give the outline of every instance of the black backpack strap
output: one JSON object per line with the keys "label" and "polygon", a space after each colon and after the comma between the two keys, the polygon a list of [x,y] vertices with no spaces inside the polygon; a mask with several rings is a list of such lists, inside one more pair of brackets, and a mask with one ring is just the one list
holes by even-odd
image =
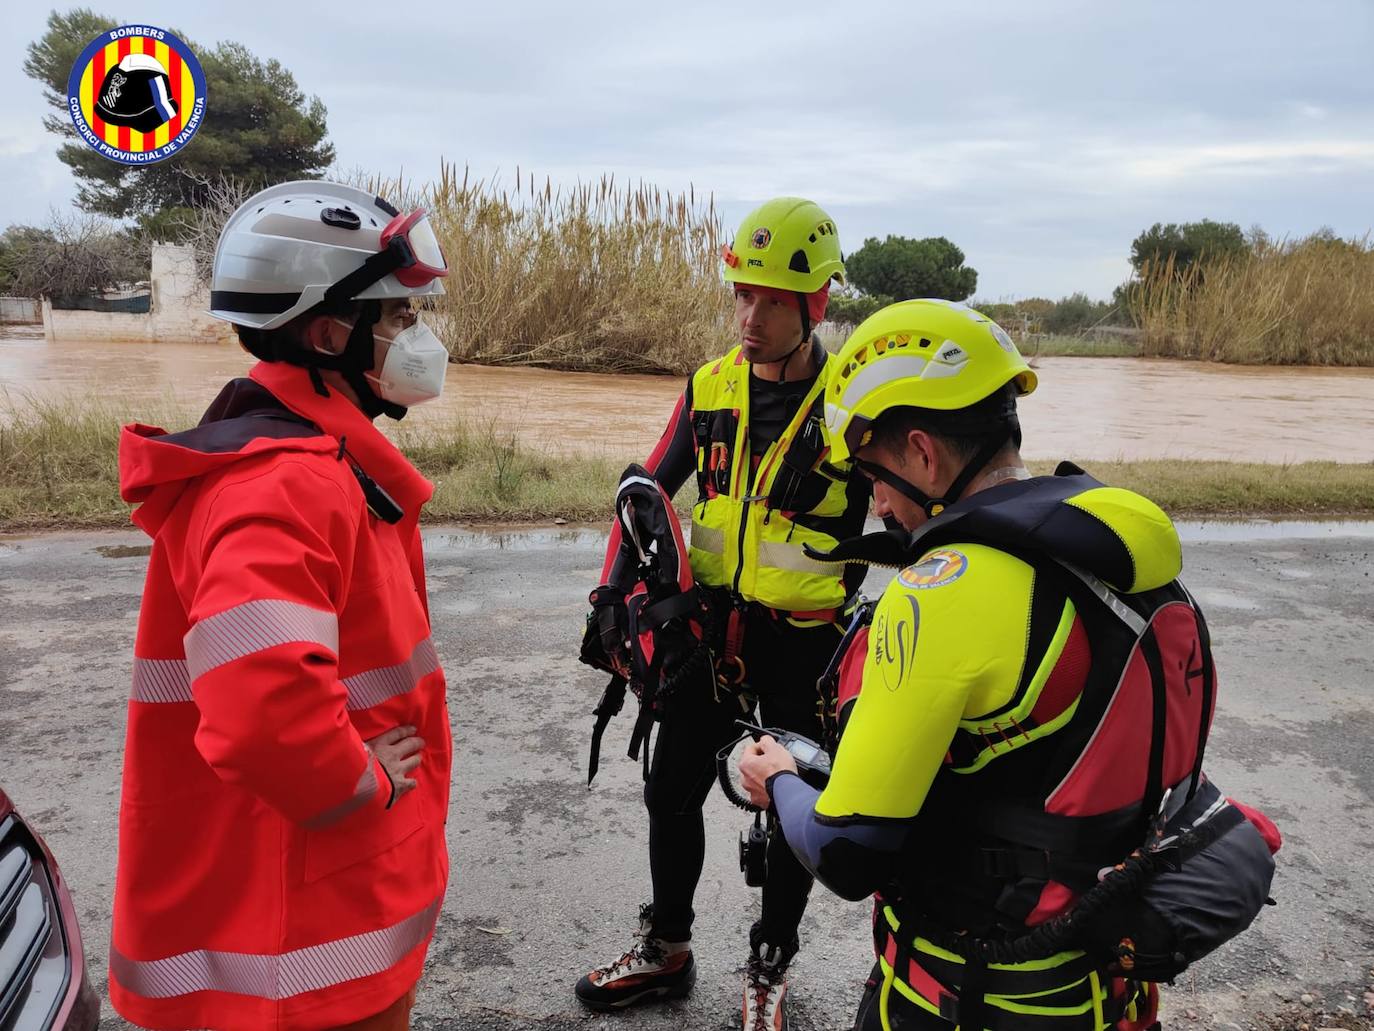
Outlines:
{"label": "black backpack strap", "polygon": [[[1200,652],[1200,674],[1202,682],[1202,694],[1195,759],[1187,799],[1192,800],[1200,785],[1205,749],[1209,734],[1211,713],[1215,697],[1215,669],[1212,653],[1209,629],[1205,617],[1194,599],[1180,581],[1179,586],[1183,591],[1194,613],[1198,629]],[[1187,674],[1192,675],[1195,671],[1189,670]]]}
{"label": "black backpack strap", "polygon": [[1167,686],[1159,644],[1154,631],[1150,626],[1140,638],[1140,649],[1148,670],[1151,684],[1152,704],[1150,748],[1148,757],[1145,788],[1141,806],[1143,819],[1148,822],[1155,819],[1164,796],[1163,776],[1167,730]]}

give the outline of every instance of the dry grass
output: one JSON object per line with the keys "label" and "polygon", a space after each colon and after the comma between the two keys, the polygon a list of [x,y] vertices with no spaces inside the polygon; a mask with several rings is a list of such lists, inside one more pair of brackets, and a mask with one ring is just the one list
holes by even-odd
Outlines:
{"label": "dry grass", "polygon": [[531,365],[588,371],[686,373],[733,346],[730,299],[719,273],[722,227],[711,197],[667,193],[651,185],[626,186],[609,177],[566,190],[517,171],[513,186],[472,178],[446,162],[436,182],[417,188],[400,181],[369,181],[366,185],[400,203],[424,205],[430,212],[452,272],[433,312],[436,331],[459,360],[491,365]]}
{"label": "dry grass", "polygon": [[[425,514],[426,521],[530,522],[562,518],[574,523],[607,521],[615,485],[624,461],[545,453],[523,445],[511,431],[494,424],[455,423],[421,429],[398,426],[395,439],[403,451],[437,487]],[[0,395],[0,533],[43,528],[117,527],[128,524],[129,508],[118,496],[117,431],[129,415],[114,402],[81,398],[14,402]],[[1164,460],[1139,462],[1084,462],[1084,466],[1101,481],[1140,491],[1175,516],[1227,515],[1242,516],[1374,515],[1374,465],[1321,462],[1279,465]],[[192,425],[197,417],[187,409],[166,405],[142,420],[175,430]],[[1036,473],[1048,473],[1054,463],[1033,463]],[[690,502],[691,486],[680,493],[679,502]]]}
{"label": "dry grass", "polygon": [[1145,270],[1131,291],[1131,310],[1144,332],[1142,354],[1247,364],[1374,365],[1374,242],[1368,237],[1345,241],[1326,234],[1317,234],[1295,242],[1257,240],[1252,253],[1178,271],[1171,260]]}
{"label": "dry grass", "polygon": [[[1112,461],[1081,460],[1078,464],[1100,481],[1146,495],[1173,516],[1273,516],[1346,515],[1367,517],[1374,514],[1374,463],[1307,462],[1279,465],[1274,464],[1176,460]],[[1053,472],[1054,462],[1028,462],[1037,475]]]}
{"label": "dry grass", "polygon": [[1092,337],[1061,335],[1043,335],[1027,340],[1017,340],[1017,346],[1023,356],[1032,361],[1041,357],[1138,357],[1141,352],[1140,340],[1127,336],[1110,336]]}

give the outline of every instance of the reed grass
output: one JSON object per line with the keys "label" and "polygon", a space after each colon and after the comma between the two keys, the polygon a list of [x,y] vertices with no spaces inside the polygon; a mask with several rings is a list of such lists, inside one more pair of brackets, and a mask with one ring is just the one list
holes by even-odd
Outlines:
{"label": "reed grass", "polygon": [[623,184],[610,175],[566,189],[517,170],[512,185],[473,177],[445,161],[436,181],[418,187],[400,180],[370,180],[366,185],[396,201],[427,207],[451,269],[444,296],[434,299],[431,314],[435,329],[457,360],[490,365],[534,365],[568,370],[686,374],[736,343],[730,324],[731,299],[719,272],[723,228],[711,196],[666,191],[648,184]]}
{"label": "reed grass", "polygon": [[1130,337],[1104,336],[1099,338],[1065,335],[1050,335],[1017,341],[1018,349],[1029,360],[1045,357],[1138,357],[1141,352],[1140,340]]}
{"label": "reed grass", "polygon": [[1250,252],[1176,269],[1172,258],[1145,269],[1130,289],[1130,308],[1143,333],[1143,355],[1189,358],[1230,363],[1361,366],[1374,365],[1374,243],[1369,236],[1344,241],[1324,232],[1295,241],[1256,240]]}
{"label": "reed grass", "polygon": [[[423,514],[426,522],[603,522],[608,520],[615,487],[624,459],[573,456],[531,448],[496,422],[459,421],[444,425],[396,428],[394,439],[405,454],[436,485],[435,495]],[[118,527],[128,524],[130,508],[119,498],[117,474],[118,431],[128,414],[115,401],[92,399],[29,399],[20,404],[0,394],[0,533],[50,528]],[[1082,462],[1101,481],[1139,491],[1176,516],[1288,516],[1329,515],[1374,516],[1374,463],[1307,462],[1287,465],[1163,460],[1136,462]],[[191,426],[197,418],[190,410],[169,404],[144,420],[174,430]],[[677,497],[680,507],[689,504],[694,495],[690,483]],[[1031,463],[1036,473],[1048,473],[1054,463]]]}

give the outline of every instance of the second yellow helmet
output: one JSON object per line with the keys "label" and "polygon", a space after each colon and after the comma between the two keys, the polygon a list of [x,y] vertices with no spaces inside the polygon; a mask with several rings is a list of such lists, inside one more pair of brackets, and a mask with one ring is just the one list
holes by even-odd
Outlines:
{"label": "second yellow helmet", "polygon": [[935,299],[901,301],[881,309],[856,328],[834,359],[825,392],[825,415],[831,443],[831,462],[843,461],[868,442],[870,425],[888,409],[902,406],[949,411],[970,407],[1013,381],[1018,395],[1030,394],[1037,387],[1037,378],[1007,333],[987,316],[963,304]]}
{"label": "second yellow helmet", "polygon": [[748,214],[741,223],[732,244],[722,249],[725,266],[724,277],[727,282],[763,286],[805,294],[816,292],[832,278],[844,284],[845,274],[840,245],[834,222],[827,213],[814,202],[797,197],[781,197],[768,201]]}

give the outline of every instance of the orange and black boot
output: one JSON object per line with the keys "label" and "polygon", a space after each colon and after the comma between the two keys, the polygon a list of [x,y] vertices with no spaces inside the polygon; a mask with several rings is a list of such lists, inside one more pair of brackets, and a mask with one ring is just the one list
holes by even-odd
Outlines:
{"label": "orange and black boot", "polygon": [[653,935],[653,906],[641,905],[635,944],[617,959],[584,975],[575,986],[576,996],[589,1008],[605,1011],[620,1009],[644,1003],[683,998],[690,992],[696,980],[695,962],[688,941],[670,942]]}

